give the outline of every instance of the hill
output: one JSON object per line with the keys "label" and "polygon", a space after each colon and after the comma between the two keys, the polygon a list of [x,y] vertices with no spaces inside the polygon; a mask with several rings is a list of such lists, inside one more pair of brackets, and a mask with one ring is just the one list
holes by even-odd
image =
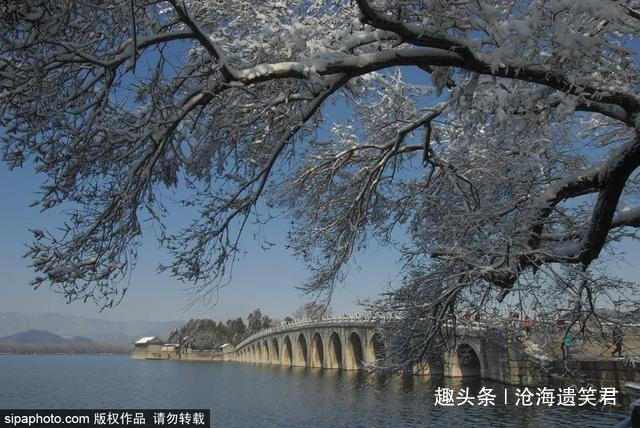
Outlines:
{"label": "hill", "polygon": [[51,313],[43,314],[29,314],[10,312],[0,312],[0,337],[6,337],[21,332],[32,330],[44,330],[65,337],[83,337],[98,342],[128,345],[141,336],[159,336],[167,339],[170,332],[182,325],[182,321],[157,322],[151,321],[112,321]]}
{"label": "hill", "polygon": [[94,341],[90,339],[78,336],[74,337],[65,337],[43,330],[27,330],[29,331],[20,332],[4,337],[0,337],[0,343],[31,344],[52,344],[75,343],[94,343]]}
{"label": "hill", "polygon": [[64,337],[45,330],[29,330],[20,332],[4,337],[0,337],[0,353],[19,354],[29,354],[38,353],[42,354],[77,353],[91,354],[96,353],[124,353],[129,352],[130,348],[122,345],[113,344],[97,343],[90,339],[82,337]]}

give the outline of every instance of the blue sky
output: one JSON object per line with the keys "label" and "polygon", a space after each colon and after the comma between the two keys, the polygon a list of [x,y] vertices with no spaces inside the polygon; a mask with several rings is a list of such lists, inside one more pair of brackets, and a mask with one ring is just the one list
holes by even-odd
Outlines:
{"label": "blue sky", "polygon": [[[29,228],[53,228],[62,221],[62,216],[49,212],[43,214],[36,208],[29,208],[43,179],[35,175],[31,166],[11,171],[0,161],[0,200],[3,206],[0,227],[0,283],[1,290],[0,312],[9,311],[31,313],[52,312],[115,320],[183,320],[195,317],[207,317],[219,320],[240,316],[244,317],[257,307],[273,318],[284,318],[309,299],[294,288],[302,283],[307,276],[304,265],[285,248],[285,238],[289,223],[286,218],[278,218],[263,228],[264,237],[277,245],[265,251],[254,238],[255,228],[246,228],[242,245],[247,255],[236,263],[231,283],[220,291],[217,304],[187,308],[189,293],[167,273],[160,274],[155,270],[159,263],[170,261],[170,255],[158,246],[151,223],[143,224],[143,244],[139,251],[138,265],[132,274],[128,294],[119,306],[102,312],[94,304],[77,302],[66,305],[63,297],[44,287],[35,291],[28,285],[34,274],[28,265],[30,261],[21,257],[32,237]],[[333,297],[332,309],[338,314],[358,312],[356,301],[360,298],[373,297],[397,279],[400,268],[399,254],[372,243],[367,251],[357,256],[350,269],[345,283],[337,289]],[[611,271],[625,279],[640,280],[640,270],[637,263],[638,244],[627,241],[618,246],[628,252],[627,263],[611,264]],[[169,207],[171,215],[169,220],[172,226],[185,226],[191,222],[188,213]],[[329,107],[328,129],[336,118],[344,117],[346,112],[339,107]],[[415,83],[426,75],[409,71],[409,80]],[[172,196],[171,191],[163,190],[163,195]]]}
{"label": "blue sky", "polygon": [[[21,258],[33,237],[28,228],[53,229],[64,220],[64,216],[52,212],[40,213],[38,208],[29,207],[45,177],[35,176],[32,165],[11,171],[0,160],[0,178],[3,182],[0,197],[4,207],[0,226],[0,277],[1,295],[0,312],[7,311],[34,313],[52,312],[116,320],[180,320],[198,317],[206,317],[221,320],[240,316],[244,318],[257,307],[273,318],[285,318],[310,299],[295,288],[308,277],[304,265],[285,248],[289,221],[285,218],[277,218],[261,229],[265,239],[277,245],[265,251],[254,238],[258,228],[247,226],[241,245],[247,256],[236,262],[231,283],[220,291],[217,304],[212,304],[188,307],[190,300],[188,291],[167,272],[159,274],[156,269],[159,263],[168,264],[170,256],[158,243],[151,223],[143,223],[143,244],[138,253],[138,264],[132,274],[126,298],[117,307],[100,312],[98,307],[90,303],[75,302],[67,305],[62,297],[45,287],[34,291],[29,283],[35,275],[28,265],[30,260]],[[383,290],[396,278],[400,269],[399,254],[388,249],[378,249],[375,243],[365,253],[358,255],[350,267],[347,281],[334,292],[331,308],[336,313],[354,313],[360,310],[357,304],[358,299],[371,297]],[[160,189],[170,214],[167,222],[173,231],[190,224],[193,213],[176,206],[172,209],[170,200],[178,200],[182,195],[171,190]],[[335,121],[340,121],[348,115],[343,103],[337,106],[329,102],[327,106],[327,120],[321,132],[324,137]],[[180,63],[188,45],[179,43],[170,47],[173,61]],[[158,59],[153,52],[142,57],[138,61]],[[410,76],[424,84],[424,72]],[[136,75],[145,78],[145,68],[141,66]],[[128,76],[124,81],[131,84],[134,79]]]}
{"label": "blue sky", "polygon": [[[282,218],[275,220],[262,230],[267,239],[277,244],[266,252],[253,237],[254,228],[248,228],[243,240],[243,247],[247,255],[236,264],[231,284],[220,291],[218,304],[187,308],[189,300],[187,291],[166,273],[158,274],[156,268],[159,262],[171,260],[169,254],[159,247],[150,223],[143,226],[143,244],[140,250],[138,264],[131,277],[131,285],[123,302],[118,307],[99,313],[95,304],[79,302],[65,304],[63,297],[44,287],[35,291],[28,284],[34,275],[28,266],[30,260],[22,258],[32,237],[29,228],[54,228],[63,218],[51,212],[40,213],[38,209],[29,207],[41,182],[30,167],[9,171],[5,163],[0,163],[0,198],[3,202],[2,219],[0,227],[0,284],[2,291],[0,302],[0,312],[8,311],[31,313],[52,312],[117,320],[177,320],[195,317],[210,317],[217,320],[246,315],[257,307],[273,318],[284,318],[309,299],[294,288],[307,277],[304,266],[284,247],[288,221]],[[383,289],[396,277],[399,270],[398,255],[389,250],[378,249],[375,245],[357,258],[358,265],[354,264],[344,285],[339,288],[334,297],[332,307],[336,313],[351,313],[359,311],[355,300],[372,296]],[[172,225],[189,225],[189,217],[178,210],[172,210]]]}
{"label": "blue sky", "polygon": [[[236,264],[231,284],[221,290],[217,305],[204,305],[188,308],[188,292],[166,273],[157,274],[157,263],[170,260],[169,254],[158,246],[152,226],[145,224],[143,231],[143,244],[140,250],[138,264],[132,275],[128,294],[119,306],[100,312],[94,304],[77,302],[66,304],[61,296],[44,287],[34,291],[28,283],[33,277],[33,271],[28,267],[30,260],[22,258],[26,248],[25,244],[31,241],[32,236],[28,229],[34,227],[53,228],[62,219],[51,213],[40,213],[38,209],[28,207],[36,196],[40,180],[29,167],[9,171],[4,163],[0,163],[0,198],[3,202],[2,219],[0,223],[0,283],[1,291],[0,312],[9,311],[31,313],[52,312],[114,320],[182,320],[194,317],[208,317],[219,320],[246,315],[257,307],[273,318],[284,318],[309,299],[295,289],[307,276],[304,265],[285,248],[288,223],[286,218],[276,219],[262,231],[267,239],[277,245],[265,251],[253,237],[254,228],[248,228],[243,240],[243,247],[247,255]],[[343,285],[338,288],[334,296],[332,307],[337,314],[358,312],[357,299],[371,297],[396,280],[400,268],[399,255],[391,250],[378,247],[374,242],[366,252],[357,256]],[[627,252],[627,262],[610,265],[612,273],[630,280],[640,280],[640,268],[637,263],[638,244],[627,240],[618,246]],[[189,218],[178,210],[172,210],[171,224],[188,224]]]}
{"label": "blue sky", "polygon": [[[308,277],[304,265],[285,248],[289,220],[283,217],[273,220],[260,230],[266,240],[277,245],[265,251],[254,237],[257,227],[246,227],[241,245],[247,256],[236,262],[231,283],[220,291],[216,305],[212,304],[188,307],[190,301],[188,291],[167,272],[159,274],[156,269],[159,263],[168,264],[171,255],[159,246],[151,223],[143,223],[143,244],[138,253],[138,264],[132,274],[127,294],[118,307],[101,312],[93,303],[73,302],[67,305],[62,297],[45,287],[34,291],[29,283],[35,275],[28,265],[31,260],[22,258],[32,237],[28,228],[53,229],[64,220],[64,216],[51,210],[44,213],[28,206],[38,198],[36,194],[45,177],[35,175],[32,165],[11,171],[0,161],[0,178],[3,184],[0,197],[4,204],[0,232],[4,239],[0,241],[0,283],[3,297],[0,301],[0,311],[35,313],[51,312],[117,320],[176,320],[205,317],[221,320],[239,316],[245,317],[257,307],[273,318],[285,318],[310,299],[295,288]],[[331,309],[338,314],[360,312],[357,300],[375,296],[397,278],[401,266],[399,253],[372,243],[366,251],[357,255],[350,267],[347,279],[333,294]],[[182,194],[162,188],[163,201],[169,210],[168,227],[174,231],[190,224],[194,211],[188,211],[176,206],[172,209],[170,200],[178,200]],[[320,129],[320,138],[325,138],[335,122],[347,119],[351,115],[344,103],[326,102],[326,121]],[[411,83],[428,84],[432,83],[424,73],[404,68]]]}

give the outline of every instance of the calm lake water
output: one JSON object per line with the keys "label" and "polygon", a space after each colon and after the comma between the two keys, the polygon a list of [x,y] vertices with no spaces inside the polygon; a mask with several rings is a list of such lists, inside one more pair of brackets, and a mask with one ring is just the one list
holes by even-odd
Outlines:
{"label": "calm lake water", "polygon": [[[212,426],[255,427],[274,426],[307,427],[465,426],[488,427],[613,426],[626,415],[622,407],[614,409],[545,407],[515,407],[515,387],[506,392],[511,404],[504,405],[504,385],[477,379],[465,380],[441,379],[432,381],[427,377],[393,377],[385,380],[356,372],[328,371],[230,363],[210,363],[132,360],[127,356],[41,355],[0,355],[0,408],[211,408]],[[435,406],[435,390],[439,385],[457,389],[468,386],[472,396],[482,387],[492,388],[497,395],[495,407],[465,406],[447,407]]]}

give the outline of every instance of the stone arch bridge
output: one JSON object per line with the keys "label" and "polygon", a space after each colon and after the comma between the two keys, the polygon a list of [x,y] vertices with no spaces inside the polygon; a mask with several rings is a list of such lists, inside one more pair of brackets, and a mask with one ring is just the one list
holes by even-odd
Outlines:
{"label": "stone arch bridge", "polygon": [[[245,339],[236,347],[235,352],[227,356],[226,360],[258,364],[267,364],[283,366],[349,370],[359,370],[375,363],[378,358],[384,354],[385,340],[379,329],[381,321],[357,316],[355,317],[339,317],[313,321],[294,322],[263,330]],[[510,355],[505,339],[498,334],[491,338],[476,325],[477,334],[473,334],[473,330],[459,338],[454,349],[444,353],[438,362],[425,363],[415,369],[418,374],[442,374],[453,377],[478,376],[511,384],[510,365]]]}

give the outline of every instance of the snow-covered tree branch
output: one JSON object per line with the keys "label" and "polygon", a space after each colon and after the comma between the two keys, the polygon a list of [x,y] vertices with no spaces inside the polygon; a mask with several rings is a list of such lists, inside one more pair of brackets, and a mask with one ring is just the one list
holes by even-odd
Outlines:
{"label": "snow-covered tree branch", "polygon": [[[161,224],[166,213],[158,192],[165,187],[183,186],[190,192],[182,203],[198,208],[201,214],[181,231],[163,233],[161,240],[176,257],[167,268],[177,278],[195,285],[199,297],[215,291],[227,278],[229,266],[238,256],[240,235],[248,219],[267,219],[260,201],[288,212],[295,221],[290,235],[292,248],[311,267],[307,292],[326,296],[343,277],[348,263],[372,238],[400,249],[406,262],[406,282],[370,305],[376,311],[403,314],[402,328],[429,325],[421,343],[437,339],[442,325],[456,315],[455,308],[511,304],[525,286],[530,303],[542,300],[535,293],[569,292],[571,277],[612,301],[596,266],[613,241],[634,237],[640,222],[637,168],[640,162],[640,106],[637,32],[640,1],[524,1],[286,1],[268,2],[207,0],[84,2],[42,0],[9,2],[0,6],[0,115],[4,160],[13,168],[30,161],[46,178],[36,204],[43,210],[63,207],[68,216],[57,231],[34,230],[35,240],[28,253],[38,274],[33,285],[50,284],[69,300],[90,299],[109,307],[123,297],[122,281],[133,266],[144,217]],[[342,102],[350,115],[339,120],[331,116],[333,102]],[[594,292],[578,296],[582,309],[593,307]]]}

